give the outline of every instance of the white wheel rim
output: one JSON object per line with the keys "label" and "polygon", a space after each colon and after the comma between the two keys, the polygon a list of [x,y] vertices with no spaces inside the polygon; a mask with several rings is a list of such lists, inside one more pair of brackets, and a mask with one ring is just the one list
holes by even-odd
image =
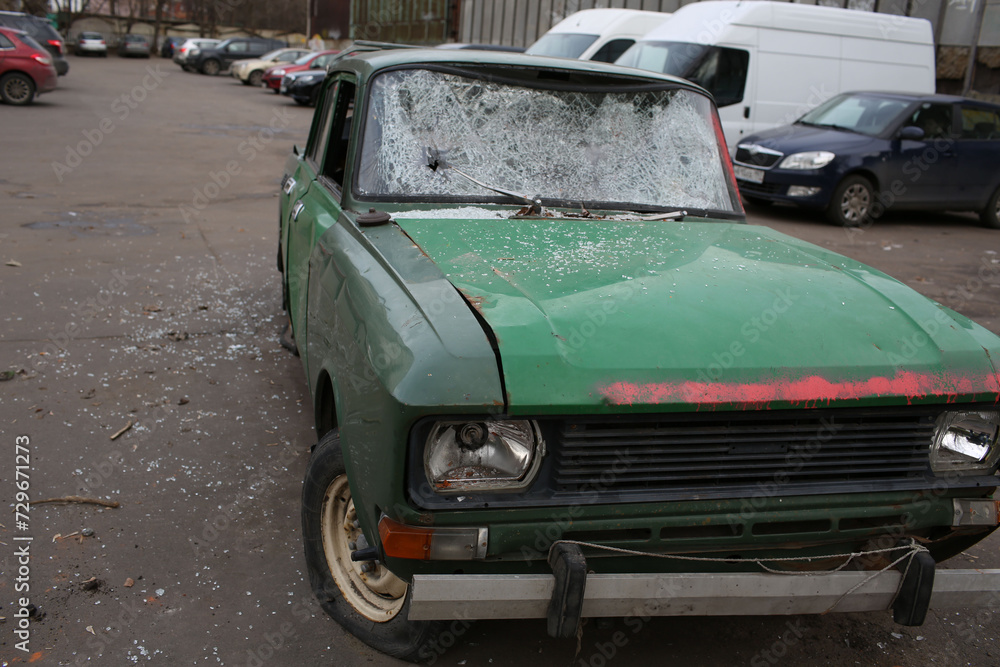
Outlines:
{"label": "white wheel rim", "polygon": [[346,475],[340,475],[329,486],[324,498],[321,516],[322,541],[327,564],[335,582],[345,598],[358,613],[374,622],[385,622],[394,618],[403,606],[407,585],[382,565],[373,561],[374,569],[369,572],[362,571],[362,563],[351,561],[349,543],[356,542],[362,535],[362,531],[354,525],[356,514]]}

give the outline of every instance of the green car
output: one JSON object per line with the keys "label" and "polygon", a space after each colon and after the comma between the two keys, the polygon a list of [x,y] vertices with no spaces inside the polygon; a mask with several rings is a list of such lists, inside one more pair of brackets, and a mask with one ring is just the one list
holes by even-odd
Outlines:
{"label": "green car", "polygon": [[929,606],[987,604],[1000,588],[1000,571],[947,570],[935,565],[987,537],[997,526],[1000,338],[868,266],[762,227],[746,225],[713,101],[704,90],[676,78],[604,64],[493,52],[386,49],[344,57],[332,67],[321,92],[307,145],[289,158],[282,183],[278,261],[291,334],[310,384],[318,436],[303,487],[303,530],[310,583],[326,611],[351,632],[380,651],[414,661],[436,657],[438,633],[479,618],[544,618],[553,637],[575,637],[581,618],[698,614],[788,614],[890,609],[900,624],[920,624]]}

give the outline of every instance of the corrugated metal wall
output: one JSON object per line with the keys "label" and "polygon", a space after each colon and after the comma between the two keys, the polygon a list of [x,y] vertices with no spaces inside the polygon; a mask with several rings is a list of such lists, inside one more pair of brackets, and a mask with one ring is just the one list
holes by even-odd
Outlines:
{"label": "corrugated metal wall", "polygon": [[[499,44],[527,47],[561,19],[579,10],[605,7],[639,9],[654,11],[672,12],[688,1],[674,0],[460,0],[460,26],[457,39],[462,42]],[[971,42],[978,2],[988,2],[986,15],[980,42],[981,46],[993,46],[1000,38],[1000,0],[818,0],[805,0],[804,4],[817,4],[924,18],[932,22],[937,43],[941,45],[968,46]]]}
{"label": "corrugated metal wall", "polygon": [[457,4],[458,0],[351,0],[351,39],[375,40],[408,44],[419,44],[434,45],[457,38],[455,29]]}

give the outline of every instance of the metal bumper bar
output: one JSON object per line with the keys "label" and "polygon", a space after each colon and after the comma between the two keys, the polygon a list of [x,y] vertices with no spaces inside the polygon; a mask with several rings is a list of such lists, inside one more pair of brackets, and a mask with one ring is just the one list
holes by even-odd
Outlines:
{"label": "metal bumper bar", "polygon": [[[850,590],[870,577],[872,572],[845,571],[815,575],[782,575],[769,573],[593,574],[587,575],[582,617],[738,615],[782,615],[822,613],[830,609],[846,612],[885,610],[891,608],[903,575],[895,569],[881,573],[849,594]],[[555,585],[553,574],[531,575],[414,575],[409,619],[416,620],[546,618]],[[1000,570],[936,570],[930,604],[931,608],[970,607],[1000,604]]]}

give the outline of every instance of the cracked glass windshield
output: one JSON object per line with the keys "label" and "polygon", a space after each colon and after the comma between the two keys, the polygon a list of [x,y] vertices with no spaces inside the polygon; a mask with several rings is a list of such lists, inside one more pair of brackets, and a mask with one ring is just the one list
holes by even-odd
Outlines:
{"label": "cracked glass windshield", "polygon": [[666,84],[602,78],[600,87],[575,83],[562,73],[532,73],[538,78],[523,81],[454,70],[402,69],[381,74],[371,83],[357,187],[360,196],[464,202],[513,202],[495,189],[541,199],[546,205],[586,206],[620,209],[665,209],[680,208],[731,213],[739,210],[727,171],[709,99],[696,92]]}

